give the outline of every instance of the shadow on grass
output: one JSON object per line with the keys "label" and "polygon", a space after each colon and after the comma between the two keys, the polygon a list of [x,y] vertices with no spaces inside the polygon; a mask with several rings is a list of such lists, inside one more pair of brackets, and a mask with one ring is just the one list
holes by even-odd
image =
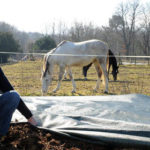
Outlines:
{"label": "shadow on grass", "polygon": [[109,80],[109,82],[120,83],[134,83],[134,81],[124,81],[116,80],[118,81]]}
{"label": "shadow on grass", "polygon": [[[73,80],[76,81],[97,81],[97,79],[88,79],[84,80],[86,79],[77,78]],[[69,79],[63,79],[63,81],[72,81]],[[55,80],[57,81],[56,78]]]}

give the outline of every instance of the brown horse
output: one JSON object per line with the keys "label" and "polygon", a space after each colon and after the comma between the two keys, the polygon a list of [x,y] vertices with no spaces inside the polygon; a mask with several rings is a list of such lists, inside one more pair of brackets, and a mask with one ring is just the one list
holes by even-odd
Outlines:
{"label": "brown horse", "polygon": [[[116,58],[111,50],[109,48],[109,64],[107,65],[108,79],[109,77],[109,73],[111,65],[112,67],[112,73],[114,81],[118,80],[117,79],[117,74],[119,73],[118,68],[119,70],[119,66],[117,66],[117,62]],[[83,74],[85,78],[86,81],[87,79],[87,73],[88,69],[92,66],[92,63],[88,64],[88,65],[83,67]]]}

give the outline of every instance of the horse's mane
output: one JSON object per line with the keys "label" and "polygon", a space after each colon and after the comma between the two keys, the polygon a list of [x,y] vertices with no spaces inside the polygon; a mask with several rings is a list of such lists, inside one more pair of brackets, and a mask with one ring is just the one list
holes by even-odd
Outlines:
{"label": "horse's mane", "polygon": [[43,61],[43,72],[42,77],[45,77],[46,73],[48,70],[49,65],[50,65],[48,61],[48,58],[51,56],[48,54],[51,54],[55,52],[57,48],[61,46],[68,41],[63,41],[57,45],[57,47],[51,50],[50,51],[50,52],[45,55]]}
{"label": "horse's mane", "polygon": [[117,66],[117,61],[115,56],[113,52],[109,49],[109,57],[110,57],[109,61],[109,65],[113,65],[112,66],[114,70]]}
{"label": "horse's mane", "polygon": [[43,62],[43,70],[42,77],[45,77],[47,70],[48,70],[49,64],[47,60],[48,60],[49,55],[46,54],[44,57]]}
{"label": "horse's mane", "polygon": [[68,41],[63,40],[65,41],[60,42],[56,47],[56,48],[55,48],[51,50],[50,50],[49,54],[51,54],[55,52],[58,47],[59,47],[66,43]]}
{"label": "horse's mane", "polygon": [[46,53],[48,54],[46,55],[51,54],[55,52],[57,47],[52,49],[51,48],[50,52]]}
{"label": "horse's mane", "polygon": [[59,47],[68,41],[65,40],[61,42],[56,46]]}
{"label": "horse's mane", "polygon": [[61,42],[57,45],[56,49],[61,46],[67,42],[66,40],[65,40]]}

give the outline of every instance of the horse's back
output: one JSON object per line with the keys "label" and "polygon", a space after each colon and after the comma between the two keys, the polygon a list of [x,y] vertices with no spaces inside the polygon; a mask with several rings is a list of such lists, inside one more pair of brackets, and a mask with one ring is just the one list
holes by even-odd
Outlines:
{"label": "horse's back", "polygon": [[106,43],[102,41],[98,40],[88,40],[90,41],[85,41],[85,45],[86,49],[85,47],[85,52],[89,53],[87,54],[96,55],[104,55],[108,53],[108,47]]}
{"label": "horse's back", "polygon": [[108,50],[108,48],[107,44],[102,41],[98,40],[89,40],[87,41],[80,42],[76,42],[66,41],[61,43],[60,46],[57,47],[55,52],[58,53],[65,54],[69,54],[84,55],[100,55],[107,54]]}
{"label": "horse's back", "polygon": [[[88,40],[90,41],[77,42],[73,42],[69,41],[61,42],[56,48],[53,52],[54,56],[52,58],[53,62],[54,62],[59,65],[62,64],[70,66],[74,65],[78,66],[82,66],[87,65],[92,62],[97,58],[99,57],[101,60],[101,55],[104,59],[105,58],[107,57],[108,49],[107,44],[99,40]],[[57,56],[57,54],[61,54],[63,56]],[[69,55],[70,57],[67,56]]]}

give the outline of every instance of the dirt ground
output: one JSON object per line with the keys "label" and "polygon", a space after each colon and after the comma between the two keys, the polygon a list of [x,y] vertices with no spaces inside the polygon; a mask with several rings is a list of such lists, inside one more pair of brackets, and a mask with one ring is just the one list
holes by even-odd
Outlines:
{"label": "dirt ground", "polygon": [[[127,150],[124,148],[116,148],[109,145],[109,147],[105,147],[97,144],[93,144],[86,142],[74,139],[69,138],[65,136],[65,137],[61,135],[61,136],[55,133],[51,133],[48,131],[33,127],[27,123],[23,123],[21,124],[11,124],[9,131],[7,135],[7,136],[1,138],[0,143],[0,150],[113,150]],[[136,150],[134,149],[130,148],[130,150]]]}

